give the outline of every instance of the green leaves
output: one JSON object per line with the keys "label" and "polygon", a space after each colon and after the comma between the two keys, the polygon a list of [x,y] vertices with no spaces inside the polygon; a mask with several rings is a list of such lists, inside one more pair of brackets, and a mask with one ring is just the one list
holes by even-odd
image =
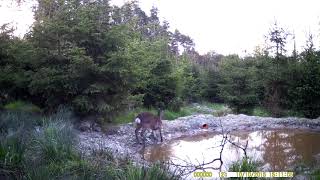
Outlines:
{"label": "green leaves", "polygon": [[248,66],[249,60],[243,60],[235,56],[228,56],[221,65],[222,82],[218,85],[220,90],[220,95],[230,107],[234,109],[237,113],[244,112],[250,112],[254,106],[257,102],[257,95],[253,86],[255,81],[254,76],[254,70]]}

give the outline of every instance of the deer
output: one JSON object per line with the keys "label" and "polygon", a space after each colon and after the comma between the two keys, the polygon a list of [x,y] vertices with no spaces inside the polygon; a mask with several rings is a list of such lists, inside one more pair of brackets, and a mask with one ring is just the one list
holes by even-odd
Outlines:
{"label": "deer", "polygon": [[149,112],[143,112],[137,115],[134,120],[135,124],[136,124],[135,135],[138,143],[140,144],[140,142],[138,136],[139,130],[142,129],[140,133],[140,134],[142,138],[143,145],[145,145],[145,139],[144,134],[147,129],[151,129],[153,133],[154,136],[154,130],[159,130],[160,134],[161,142],[163,142],[162,131],[161,133],[162,124],[162,120],[163,110],[159,109],[158,112],[158,116],[155,115]]}

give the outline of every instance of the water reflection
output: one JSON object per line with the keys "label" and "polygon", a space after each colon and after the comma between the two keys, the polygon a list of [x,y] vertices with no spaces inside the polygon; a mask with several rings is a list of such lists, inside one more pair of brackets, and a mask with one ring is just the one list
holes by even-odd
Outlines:
{"label": "water reflection", "polygon": [[[279,171],[290,170],[296,165],[302,163],[308,166],[310,166],[317,162],[315,160],[315,155],[320,154],[320,133],[297,130],[262,130],[264,131],[244,132],[236,132],[231,135],[231,140],[236,143],[244,146],[247,140],[249,141],[247,152],[248,156],[253,157],[253,158],[262,162],[262,168],[267,171]],[[150,161],[155,161],[159,160],[164,161],[170,160],[176,164],[184,164],[186,161],[195,164],[199,164],[203,162],[207,162],[215,158],[219,157],[220,147],[218,147],[222,139],[222,135],[209,133],[199,135],[190,137],[183,137],[166,144],[148,147],[145,152],[145,158]],[[243,156],[243,151],[240,149],[228,143],[223,151],[222,158],[224,163],[222,169],[223,170],[227,170],[229,165],[234,161],[241,159]],[[214,163],[214,167],[219,166]]]}

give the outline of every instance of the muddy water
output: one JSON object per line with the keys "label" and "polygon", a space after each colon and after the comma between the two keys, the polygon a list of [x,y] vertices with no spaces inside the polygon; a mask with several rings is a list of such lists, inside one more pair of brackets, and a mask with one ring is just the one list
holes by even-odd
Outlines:
{"label": "muddy water", "polygon": [[[255,160],[260,161],[262,170],[269,171],[277,171],[292,170],[297,165],[303,164],[307,166],[312,166],[319,163],[317,160],[320,156],[320,133],[297,130],[266,130],[250,132],[237,132],[232,134],[231,139],[234,142],[239,145],[245,145],[248,139],[248,143],[247,154]],[[206,132],[200,135],[189,137],[183,137],[161,145],[158,145],[147,147],[144,153],[146,159],[153,162],[159,160],[169,160],[176,164],[186,164],[186,162],[194,164],[198,164],[204,162],[208,162],[215,158],[219,157],[221,147],[218,147],[222,139],[222,135]],[[222,156],[223,163],[222,170],[228,170],[229,165],[234,161],[241,159],[244,155],[242,150],[229,143],[225,145],[225,146]],[[216,164],[212,164],[211,167],[219,167],[218,161]]]}

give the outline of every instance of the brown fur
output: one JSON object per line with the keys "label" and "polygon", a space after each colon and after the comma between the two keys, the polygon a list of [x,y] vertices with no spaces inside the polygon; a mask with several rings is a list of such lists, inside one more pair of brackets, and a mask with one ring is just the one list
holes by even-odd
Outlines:
{"label": "brown fur", "polygon": [[161,142],[163,142],[162,131],[161,133],[162,122],[160,116],[156,116],[151,113],[147,112],[143,112],[136,116],[136,117],[134,120],[137,118],[139,118],[141,122],[140,123],[136,123],[136,126],[135,135],[138,143],[141,143],[139,142],[138,133],[140,129],[142,129],[140,133],[142,139],[144,145],[145,141],[144,132],[148,129],[155,130],[159,130],[161,139]]}

